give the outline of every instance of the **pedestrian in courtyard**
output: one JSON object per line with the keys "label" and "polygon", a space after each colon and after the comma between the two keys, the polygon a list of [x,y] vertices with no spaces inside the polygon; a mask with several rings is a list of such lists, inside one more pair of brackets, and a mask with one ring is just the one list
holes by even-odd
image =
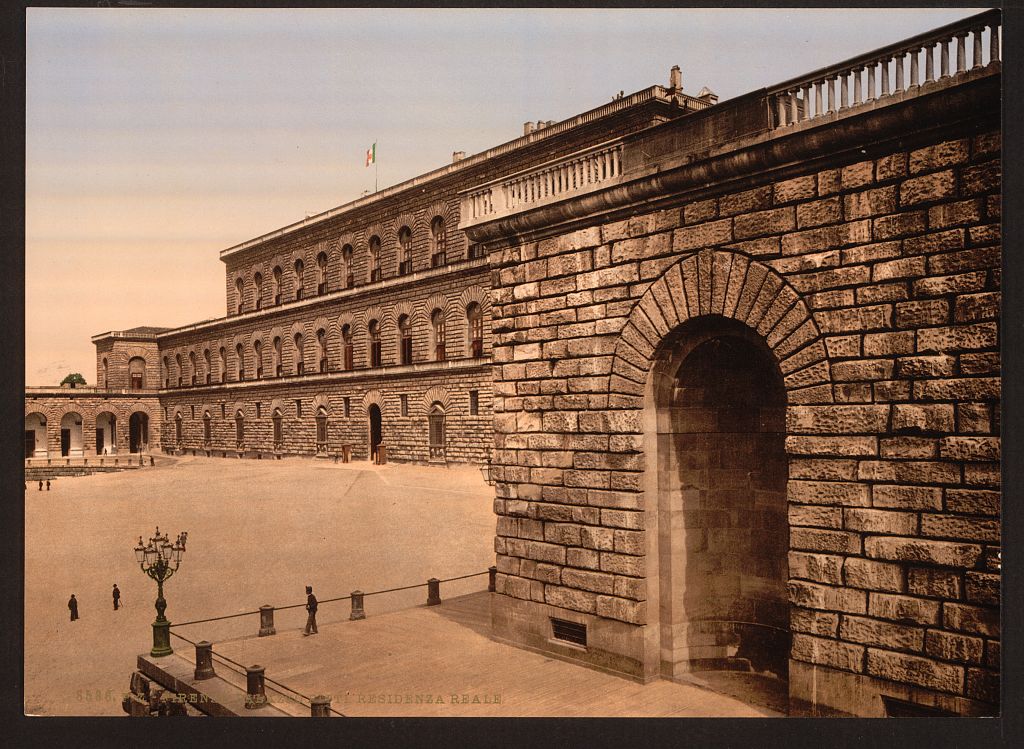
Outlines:
{"label": "pedestrian in courtyard", "polygon": [[306,586],[307,600],[306,608],[308,612],[308,617],[303,636],[307,636],[311,634],[318,634],[316,619],[316,615],[318,603],[311,586]]}
{"label": "pedestrian in courtyard", "polygon": [[38,483],[38,491],[42,491],[43,487],[43,482],[41,479]]}
{"label": "pedestrian in courtyard", "polygon": [[73,621],[79,619],[78,608],[78,603],[76,599],[75,594],[72,594],[68,603],[68,607],[70,611],[70,620]]}
{"label": "pedestrian in courtyard", "polygon": [[50,491],[50,480],[46,480],[46,490],[49,491]]}
{"label": "pedestrian in courtyard", "polygon": [[112,597],[113,595],[113,607],[115,611],[119,609],[120,605],[120,599],[121,595],[116,582],[113,586]]}

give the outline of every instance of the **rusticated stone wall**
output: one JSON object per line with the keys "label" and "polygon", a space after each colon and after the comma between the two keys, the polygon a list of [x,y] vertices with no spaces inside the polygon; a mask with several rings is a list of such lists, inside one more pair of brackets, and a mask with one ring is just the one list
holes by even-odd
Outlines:
{"label": "rusticated stone wall", "polygon": [[[495,621],[501,632],[534,647],[553,649],[547,615],[591,623],[591,659],[611,668],[635,671],[639,650],[623,656],[629,625],[658,625],[667,605],[655,581],[665,568],[653,530],[659,499],[650,442],[648,375],[687,321],[710,316],[740,321],[766,343],[782,372],[787,400],[785,449],[788,459],[789,580],[792,694],[799,697],[813,675],[823,692],[851,689],[837,674],[853,675],[879,692],[960,712],[991,712],[998,698],[999,474],[1000,136],[986,131],[890,151],[668,208],[494,251],[494,328],[498,592],[503,594]],[[856,698],[832,699],[859,712]]]}

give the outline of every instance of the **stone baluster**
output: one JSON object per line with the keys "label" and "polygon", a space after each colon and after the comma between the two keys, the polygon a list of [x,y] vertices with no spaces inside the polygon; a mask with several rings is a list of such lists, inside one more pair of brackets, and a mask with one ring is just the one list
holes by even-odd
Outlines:
{"label": "stone baluster", "polygon": [[841,86],[840,109],[846,109],[849,105],[849,86],[848,81],[849,75],[849,71],[842,73],[841,76]]}
{"label": "stone baluster", "polygon": [[862,78],[861,74],[864,68],[860,67],[853,71],[854,88],[853,97],[853,105],[855,106],[863,103],[862,94]]}
{"label": "stone baluster", "polygon": [[812,108],[812,93],[813,85],[809,82],[803,89],[804,111],[803,120],[811,119],[813,115]]}
{"label": "stone baluster", "polygon": [[901,93],[905,90],[904,85],[904,61],[905,53],[901,52],[895,56],[895,87],[894,91],[897,93]]}
{"label": "stone baluster", "polygon": [[983,27],[971,30],[973,43],[972,48],[972,61],[971,70],[983,67],[982,57],[983,53],[982,44]]}
{"label": "stone baluster", "polygon": [[989,27],[990,31],[990,51],[989,60],[990,64],[1000,60],[1000,50],[999,39],[1000,27],[994,24]]}
{"label": "stone baluster", "polygon": [[934,44],[925,47],[925,77],[924,82],[925,84],[934,82]]}
{"label": "stone baluster", "polygon": [[966,70],[966,40],[968,32],[965,31],[956,35],[957,50],[956,71],[957,75],[964,73]]}
{"label": "stone baluster", "polygon": [[828,100],[828,112],[833,113],[837,111],[836,104],[836,90],[835,92],[836,77],[834,76],[826,80]]}
{"label": "stone baluster", "polygon": [[919,59],[920,49],[914,49],[910,54],[911,65],[910,66],[910,75],[909,88],[919,87]]}
{"label": "stone baluster", "polygon": [[777,117],[776,127],[782,127],[787,125],[786,106],[786,93],[779,93],[781,94],[776,94]]}
{"label": "stone baluster", "polygon": [[949,48],[951,39],[943,39],[939,41],[940,55],[940,79],[949,77],[950,73]]}
{"label": "stone baluster", "polygon": [[890,95],[890,87],[889,66],[894,58],[886,58],[881,63],[881,96],[886,97]]}
{"label": "stone baluster", "polygon": [[789,92],[788,93],[790,104],[790,121],[793,125],[799,122],[798,102],[796,89]]}
{"label": "stone baluster", "polygon": [[877,98],[875,94],[876,84],[876,68],[879,63],[875,62],[867,66],[867,87],[865,101],[869,102]]}
{"label": "stone baluster", "polygon": [[814,83],[815,91],[815,117],[819,117],[823,115],[822,94],[822,85],[823,81],[819,80]]}

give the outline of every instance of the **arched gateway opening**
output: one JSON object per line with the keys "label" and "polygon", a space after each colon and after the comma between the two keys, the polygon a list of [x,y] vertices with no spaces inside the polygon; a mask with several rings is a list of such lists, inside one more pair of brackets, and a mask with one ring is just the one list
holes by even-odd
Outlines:
{"label": "arched gateway opening", "polygon": [[789,647],[788,560],[785,431],[786,393],[777,363],[761,337],[745,325],[723,317],[707,316],[689,320],[666,338],[653,368],[651,396],[656,414],[656,445],[658,494],[662,672],[669,677],[697,671],[746,671],[786,680]]}
{"label": "arched gateway opening", "polygon": [[369,422],[369,458],[371,462],[375,462],[378,457],[378,449],[382,442],[382,416],[380,408],[377,404],[373,403],[368,408]]}
{"label": "arched gateway opening", "polygon": [[129,420],[129,452],[134,453],[143,452],[147,449],[148,443],[149,420],[148,415],[144,412],[137,411],[131,414]]}

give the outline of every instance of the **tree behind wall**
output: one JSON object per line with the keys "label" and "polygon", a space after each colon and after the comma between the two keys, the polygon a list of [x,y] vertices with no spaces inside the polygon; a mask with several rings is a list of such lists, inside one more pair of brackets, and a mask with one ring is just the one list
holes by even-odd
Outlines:
{"label": "tree behind wall", "polygon": [[61,381],[60,385],[63,386],[67,385],[73,388],[79,385],[87,385],[86,381],[80,373],[70,373]]}

